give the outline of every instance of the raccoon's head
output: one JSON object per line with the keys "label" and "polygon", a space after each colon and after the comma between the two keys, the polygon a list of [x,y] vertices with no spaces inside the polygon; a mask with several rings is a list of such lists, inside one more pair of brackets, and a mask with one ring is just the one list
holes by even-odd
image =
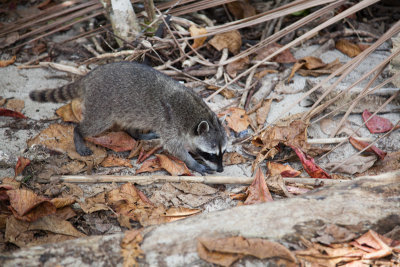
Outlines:
{"label": "raccoon's head", "polygon": [[200,122],[194,130],[195,132],[193,140],[193,143],[196,153],[206,160],[211,162],[217,165],[216,172],[222,172],[223,170],[222,159],[223,161],[223,155],[226,149],[227,143],[227,137],[225,131],[216,117],[214,122],[210,123],[204,120]]}

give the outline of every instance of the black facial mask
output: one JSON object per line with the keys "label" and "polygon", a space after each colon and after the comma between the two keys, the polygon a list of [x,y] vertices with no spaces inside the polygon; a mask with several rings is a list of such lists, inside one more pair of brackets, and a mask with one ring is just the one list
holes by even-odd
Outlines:
{"label": "black facial mask", "polygon": [[204,158],[204,159],[217,164],[217,172],[222,172],[223,170],[223,166],[222,164],[223,160],[223,156],[224,152],[223,154],[221,151],[219,155],[215,154],[208,153],[197,149],[196,151],[198,155],[199,155]]}

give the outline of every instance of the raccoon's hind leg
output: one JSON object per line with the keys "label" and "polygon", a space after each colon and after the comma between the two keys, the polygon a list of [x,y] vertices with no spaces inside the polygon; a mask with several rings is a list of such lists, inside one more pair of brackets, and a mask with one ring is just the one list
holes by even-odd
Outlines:
{"label": "raccoon's hind leg", "polygon": [[140,133],[140,130],[134,129],[127,129],[128,134],[134,138],[134,139],[139,140],[150,140],[159,138],[159,135],[153,132],[150,132],[146,134]]}
{"label": "raccoon's hind leg", "polygon": [[73,138],[76,150],[77,153],[82,156],[88,156],[93,154],[92,150],[87,147],[84,142],[84,140],[78,125],[74,129],[74,134]]}

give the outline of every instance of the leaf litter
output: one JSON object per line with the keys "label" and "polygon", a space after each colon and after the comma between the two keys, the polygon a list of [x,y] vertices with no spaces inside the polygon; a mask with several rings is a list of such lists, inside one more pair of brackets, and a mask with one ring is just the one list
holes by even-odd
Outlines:
{"label": "leaf litter", "polygon": [[[123,227],[131,229],[136,221],[143,225],[151,225],[175,220],[201,212],[201,206],[220,196],[226,188],[187,183],[167,184],[159,190],[155,190],[149,199],[139,190],[130,184],[99,193],[92,197],[80,197],[79,208],[71,208],[76,199],[72,197],[57,197],[52,199],[40,196],[4,178],[0,190],[0,201],[10,202],[10,207],[4,211],[7,216],[0,216],[0,225],[8,225],[6,231],[8,240],[21,247],[64,240],[84,236],[65,220],[76,217],[76,211],[95,215],[107,211]],[[252,143],[252,153],[243,157],[239,145],[225,154],[224,165],[251,165],[256,171],[253,182],[242,199],[249,204],[270,201],[276,195],[288,197],[292,194],[303,194],[314,187],[302,187],[295,183],[287,184],[282,177],[304,177],[329,178],[329,174],[316,164],[314,158],[324,150],[308,144],[309,121],[296,115],[270,124],[269,113],[279,98],[264,98],[254,110],[255,120],[248,116],[249,105],[231,105],[218,110],[231,137],[240,138],[244,136]],[[74,152],[71,125],[52,124],[29,142],[28,146],[44,146],[51,151],[67,155],[73,162],[65,165],[65,173],[99,168],[100,172],[113,166],[132,168],[132,158],[138,156],[137,163],[144,161],[141,167],[136,169],[136,174],[165,170],[172,175],[192,175],[184,163],[165,154],[152,155],[156,150],[144,149],[126,133],[111,132],[91,140],[99,146],[87,143],[95,153],[91,158],[81,157]],[[251,33],[235,29],[214,35],[207,43],[207,37],[196,37],[213,31],[213,27],[206,27],[191,22],[183,31],[184,35],[194,37],[193,47],[202,57],[211,54],[209,63],[217,67],[219,52],[228,48],[230,55],[239,56],[252,45]],[[215,252],[213,259],[224,258],[231,254],[232,258],[219,264],[228,265],[247,255],[260,256],[258,249],[265,246],[268,251],[262,253],[264,257],[271,251],[276,252],[270,257],[281,257],[290,262],[296,262],[294,256],[283,251],[277,252],[279,246],[267,240],[238,238],[222,242],[222,248],[212,245],[219,244],[219,240],[204,241],[198,253]],[[376,162],[376,156],[361,156],[338,169],[344,173],[364,173],[368,171],[377,173],[398,168],[398,153],[379,150],[375,145],[370,148],[382,159]],[[256,62],[260,62],[283,46],[271,41],[267,46],[224,65],[219,62],[229,76],[224,76],[225,83],[245,72]],[[318,76],[331,74],[343,64],[337,60],[325,64],[319,57],[306,56],[297,61],[291,75]],[[368,259],[381,258],[396,252],[376,234],[371,233],[368,238],[355,241],[351,245],[369,253]],[[125,264],[130,266],[137,264],[136,259],[143,254],[139,245],[143,238],[136,229],[127,233],[122,245]],[[249,86],[244,78],[237,83],[246,90],[223,89],[222,96],[236,101],[241,97],[249,103],[252,95],[258,90],[255,80],[250,81]],[[251,1],[237,1],[227,4],[227,8],[235,19],[251,18],[259,13]],[[79,102],[75,100],[55,111],[65,122],[79,122],[82,118]],[[355,44],[342,38],[330,37],[336,40],[336,48],[351,57],[359,55],[369,45]],[[0,115],[23,119],[21,101],[6,100],[7,106],[0,108]],[[387,119],[381,120],[377,115],[365,125],[373,133],[382,133],[393,129],[393,124]],[[37,161],[20,156],[15,169],[16,176],[29,177],[28,161],[37,166]],[[296,62],[291,49],[287,49],[270,59],[273,63],[285,64]],[[349,241],[334,235],[342,232],[350,239],[350,235],[333,225],[324,240]],[[257,79],[266,78],[277,70],[258,68],[255,75]],[[290,163],[295,169],[289,168],[288,159],[293,159],[295,154],[299,155],[306,174],[296,170],[301,168],[299,161]],[[207,89],[218,90],[225,84],[221,80],[207,85]],[[32,51],[45,51],[45,40],[34,44]],[[35,231],[46,231],[46,237],[29,242],[29,239],[35,239]],[[350,137],[350,142],[360,150],[367,145]],[[63,185],[54,195],[66,194],[66,190],[79,190]],[[5,45],[18,42],[19,35],[10,36]],[[173,53],[161,51],[161,58],[173,58]],[[355,132],[346,128],[339,135],[350,136]],[[348,247],[336,251],[325,249],[334,255],[338,255]],[[372,113],[363,113],[362,118],[367,120]],[[164,203],[158,203],[157,194],[163,198]],[[265,178],[263,173],[266,165],[269,172]],[[55,225],[62,226],[63,230],[50,227]],[[243,91],[248,92],[248,99],[244,99]],[[174,33],[182,33],[181,28],[176,28]],[[347,255],[340,260],[348,263]],[[47,187],[46,195],[53,195]],[[187,208],[186,205],[200,208],[196,209]],[[15,61],[3,62],[5,66]],[[176,47],[175,55],[181,54]],[[253,130],[251,139],[247,134]],[[316,244],[317,250],[322,251],[321,247]],[[29,227],[31,232],[22,232]],[[328,32],[326,36],[335,36]],[[128,157],[126,151],[132,151]],[[113,150],[108,152],[103,147]],[[16,231],[10,224],[15,224]],[[202,67],[197,64],[194,69]]]}

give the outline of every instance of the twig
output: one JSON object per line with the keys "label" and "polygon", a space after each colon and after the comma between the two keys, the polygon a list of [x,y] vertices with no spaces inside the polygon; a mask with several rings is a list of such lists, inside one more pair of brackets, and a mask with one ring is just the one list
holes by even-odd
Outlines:
{"label": "twig", "polygon": [[[336,143],[345,142],[350,138],[348,137],[340,137],[336,138],[321,138],[315,139],[317,138],[313,138],[311,139],[309,138],[305,141],[309,144],[331,144]],[[372,142],[373,140],[373,138],[365,137],[366,138],[358,137],[357,136],[356,140],[361,141],[368,142]]]}
{"label": "twig", "polygon": [[57,70],[66,72],[82,76],[88,73],[90,71],[88,70],[83,70],[75,67],[62,64],[58,63],[48,62],[39,62],[39,65],[43,67],[50,67]]}
{"label": "twig", "polygon": [[[158,175],[136,176],[101,175],[65,175],[58,177],[52,177],[51,180],[54,181],[61,180],[62,182],[77,183],[112,183],[110,182],[123,183],[128,182],[140,184],[162,183],[169,182],[194,182],[210,184],[251,184],[254,178],[250,177],[226,176],[180,176]],[[332,179],[304,178],[282,178],[287,183],[294,183],[314,185],[322,182],[326,185],[334,184],[351,181],[352,180]],[[355,179],[372,178],[390,178],[398,179],[400,174],[400,170],[396,170],[396,171],[384,173],[376,176],[360,176]]]}
{"label": "twig", "polygon": [[245,88],[244,89],[239,105],[240,108],[244,108],[247,98],[251,84],[252,81],[255,73],[256,72],[256,68],[254,68],[250,73],[246,80]]}

